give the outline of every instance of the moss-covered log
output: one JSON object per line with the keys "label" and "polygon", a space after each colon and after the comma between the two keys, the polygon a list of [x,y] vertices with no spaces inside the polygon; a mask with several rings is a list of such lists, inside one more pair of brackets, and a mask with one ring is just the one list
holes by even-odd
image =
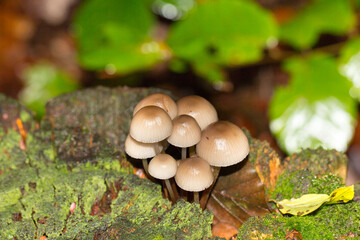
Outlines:
{"label": "moss-covered log", "polygon": [[132,111],[137,101],[148,94],[160,90],[132,89],[120,88],[116,89],[96,88],[65,95],[51,101],[47,106],[47,115],[40,124],[36,123],[30,112],[13,100],[0,96],[1,120],[0,137],[0,239],[38,239],[42,236],[52,239],[195,239],[211,236],[212,214],[208,211],[203,212],[198,205],[181,201],[172,206],[170,202],[163,198],[160,185],[132,174],[132,165],[127,161],[123,151],[123,145]]}

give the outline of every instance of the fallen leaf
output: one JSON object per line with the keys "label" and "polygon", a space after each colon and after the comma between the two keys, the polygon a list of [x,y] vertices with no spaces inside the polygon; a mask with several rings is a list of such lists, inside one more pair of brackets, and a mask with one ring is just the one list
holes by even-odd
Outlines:
{"label": "fallen leaf", "polygon": [[290,231],[290,233],[289,231],[285,237],[286,240],[301,240],[303,239],[301,235],[297,230],[294,229]]}
{"label": "fallen leaf", "polygon": [[232,239],[237,235],[238,231],[238,229],[232,225],[227,223],[220,223],[213,225],[212,230],[213,237],[214,236],[215,236],[227,239]]}
{"label": "fallen leaf", "polygon": [[321,205],[329,200],[329,196],[326,194],[306,194],[299,198],[295,199],[289,199],[291,200],[286,199],[276,203],[280,212],[284,214],[290,214],[299,216],[303,216],[312,212],[319,208]]}
{"label": "fallen leaf", "polygon": [[282,214],[290,214],[298,216],[303,216],[308,214],[318,209],[321,205],[326,204],[346,203],[354,198],[354,185],[347,187],[342,187],[335,190],[329,195],[325,194],[306,194],[296,199],[285,199],[276,203],[279,210]]}
{"label": "fallen leaf", "polygon": [[330,198],[328,202],[326,203],[328,204],[345,203],[353,199],[355,194],[354,191],[354,185],[352,185],[348,187],[342,187],[335,190],[330,194]]}
{"label": "fallen leaf", "polygon": [[[220,176],[213,190],[207,206],[208,209],[213,212],[215,218],[214,223],[224,223],[229,224],[238,229],[246,219],[252,216],[259,215],[263,215],[270,212],[266,200],[264,186],[257,174],[255,169],[251,166],[249,162],[246,161],[236,166],[235,171],[225,176]],[[230,169],[222,169],[226,171]]]}

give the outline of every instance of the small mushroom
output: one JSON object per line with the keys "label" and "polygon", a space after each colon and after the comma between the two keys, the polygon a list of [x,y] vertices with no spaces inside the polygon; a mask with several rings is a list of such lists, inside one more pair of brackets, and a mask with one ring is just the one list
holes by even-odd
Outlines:
{"label": "small mushroom", "polygon": [[145,143],[139,142],[132,138],[129,133],[125,141],[125,152],[131,157],[135,159],[141,159],[143,164],[144,169],[147,175],[149,176],[148,171],[148,164],[147,159],[153,157],[158,154],[163,150],[163,146],[160,142],[152,143]]}
{"label": "small mushroom", "polygon": [[172,132],[172,123],[171,119],[167,113],[162,109],[158,107],[154,106],[146,106],[138,111],[134,116],[130,124],[130,133],[131,137],[135,139],[136,141],[146,143],[150,143],[159,142],[167,138]]}
{"label": "small mushroom", "polygon": [[175,181],[180,188],[187,191],[194,192],[194,201],[199,203],[199,192],[211,186],[213,182],[213,175],[210,166],[207,161],[199,157],[193,157],[182,160],[178,167],[175,177]]}
{"label": "small mushroom", "polygon": [[208,125],[218,120],[218,118],[216,110],[212,104],[208,101],[202,97],[194,95],[190,95],[192,96],[187,96],[180,99],[177,102],[178,115],[183,115],[183,114],[191,116],[197,121],[201,129],[201,130],[205,129]]}
{"label": "small mushroom", "polygon": [[173,119],[173,129],[172,134],[168,137],[167,141],[171,144],[177,147],[181,147],[182,149],[181,159],[185,159],[186,157],[186,152],[187,148],[195,145],[200,141],[201,135],[201,131],[200,127],[194,118],[190,116],[186,115],[181,115]]}
{"label": "small mushroom", "polygon": [[171,186],[169,179],[170,179],[175,176],[177,169],[177,163],[175,159],[171,156],[167,154],[160,154],[158,155],[157,155],[150,161],[148,170],[150,175],[155,178],[158,179],[164,180],[165,184],[170,196],[171,200],[174,202],[176,201],[176,197]]}
{"label": "small mushroom", "polygon": [[227,121],[218,121],[208,126],[202,133],[201,139],[196,147],[196,151],[198,155],[208,161],[210,165],[220,167],[224,167],[236,164],[241,161],[245,159],[249,152],[249,145],[247,137],[244,133],[239,127],[232,123]]}
{"label": "small mushroom", "polygon": [[[209,125],[202,133],[200,142],[196,146],[196,152],[198,156],[206,160],[213,168],[214,172],[214,176],[215,182],[218,176],[221,167],[225,167],[237,164],[238,163],[245,159],[249,152],[249,145],[247,137],[244,133],[239,127],[232,123],[225,121],[219,121]],[[203,194],[202,203],[202,207],[204,208],[206,204],[208,195],[210,194],[211,188]]]}
{"label": "small mushroom", "polygon": [[134,115],[141,109],[144,107],[149,106],[156,106],[161,108],[166,112],[167,112],[171,119],[174,119],[177,115],[177,106],[174,100],[169,96],[165,94],[161,93],[156,93],[148,96],[143,99],[138,103],[134,109],[133,114]]}

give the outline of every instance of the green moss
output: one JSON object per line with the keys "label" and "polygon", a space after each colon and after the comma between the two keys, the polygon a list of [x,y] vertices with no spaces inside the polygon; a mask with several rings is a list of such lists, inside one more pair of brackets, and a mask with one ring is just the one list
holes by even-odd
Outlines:
{"label": "green moss", "polygon": [[[131,226],[128,237],[123,239],[133,239],[132,229],[143,229],[145,236],[164,236],[165,239],[174,238],[174,233],[182,234],[184,239],[196,239],[200,236],[207,236],[211,234],[210,227],[213,215],[207,211],[203,213],[199,206],[183,202],[171,207],[169,201],[162,198],[160,185],[155,184],[145,179],[141,179],[134,175],[99,169],[91,169],[79,166],[73,171],[58,171],[54,163],[47,168],[37,171],[29,166],[18,171],[20,178],[11,178],[13,172],[0,175],[0,186],[2,186],[0,215],[1,227],[7,227],[6,231],[0,232],[0,239],[11,239],[15,237],[19,239],[32,239],[35,233],[39,236],[46,234],[49,238],[56,239],[60,237],[64,239],[73,239],[79,237],[84,240],[98,233],[104,231],[121,219]],[[94,206],[98,204],[100,208],[108,201],[110,205],[108,214],[102,215],[91,215]],[[118,181],[116,199],[102,200],[115,181]],[[20,213],[22,219],[14,222],[13,213]],[[74,201],[76,205],[73,213],[70,213],[70,206]]]}
{"label": "green moss", "polygon": [[[24,168],[15,170],[10,173],[0,175],[0,214],[7,214],[10,206],[15,206],[19,207],[19,201],[22,196],[21,190],[26,188],[29,182],[36,181],[37,176],[36,173],[36,169]],[[21,209],[16,209],[19,210]]]}
{"label": "green moss", "polygon": [[31,114],[27,111],[21,111],[20,114],[20,118],[22,122],[26,122],[33,121],[33,115]]}
{"label": "green moss", "polygon": [[173,208],[163,214],[162,219],[158,225],[164,232],[165,229],[168,233],[164,235],[165,239],[175,238],[184,239],[200,239],[211,236],[211,229],[210,227],[212,223],[213,215],[207,210],[203,212],[198,204],[191,204],[182,200],[175,204]]}
{"label": "green moss", "polygon": [[115,220],[111,227],[100,234],[99,239],[142,239],[146,240],[161,239],[208,239],[211,235],[211,231],[210,227],[212,222],[212,214],[208,211],[203,212],[198,205],[189,203],[182,200],[180,200],[168,210],[159,210],[158,207],[167,209],[167,206],[154,206],[153,213],[156,217],[148,221],[142,221],[141,225],[136,224],[126,215],[119,215]]}
{"label": "green moss", "polygon": [[6,133],[4,129],[0,128],[0,172],[7,172],[13,169],[16,169],[25,165],[28,163],[28,160],[26,152],[20,148],[21,135],[16,131],[12,129],[8,129]]}
{"label": "green moss", "polygon": [[302,195],[309,193],[314,193],[329,194],[336,189],[344,186],[342,178],[338,177],[337,175],[331,174],[322,175],[318,176],[314,174],[309,170],[305,170],[289,171],[285,171],[279,178],[276,185],[276,189],[270,193],[271,199],[279,201],[284,200],[282,199],[298,198]]}
{"label": "green moss", "polygon": [[316,149],[305,149],[298,153],[296,153],[291,156],[286,158],[284,162],[287,170],[293,171],[298,170],[307,169],[311,171],[317,175],[321,175],[329,173],[337,174],[344,179],[346,178],[346,172],[348,160],[347,156],[343,153],[339,152],[335,150],[326,150],[320,147]]}
{"label": "green moss", "polygon": [[[238,235],[238,239],[282,239],[292,230],[297,230],[305,240],[337,239],[350,233],[356,234],[355,236],[360,237],[360,202],[350,202],[345,204],[324,205],[314,212],[308,215],[301,217],[276,214],[268,214],[262,217],[252,217],[241,227]],[[277,183],[277,187],[272,193],[272,197],[277,200],[296,198],[308,193],[322,193],[329,194],[334,190],[343,186],[343,181],[340,177],[330,174],[317,176],[308,170],[299,170],[301,171],[286,172],[280,177]]]}
{"label": "green moss", "polygon": [[[147,180],[138,178],[134,175],[130,175],[122,184],[126,186],[139,186],[135,188],[133,187],[127,191],[121,191],[116,201],[113,202],[112,205],[113,212],[118,213],[122,213],[126,214],[130,221],[138,225],[145,224],[143,223],[153,221],[158,217],[170,207],[170,202],[162,198],[161,187],[162,186],[154,184]],[[153,196],[150,199],[149,196]],[[128,201],[124,201],[125,198]]]}
{"label": "green moss", "polygon": [[14,239],[14,236],[17,236],[17,239],[35,239],[36,233],[36,227],[32,219],[24,219],[21,221],[16,222],[12,223],[7,223],[3,221],[4,220],[0,218],[0,227],[1,231],[0,235],[1,239]]}
{"label": "green moss", "polygon": [[351,202],[346,204],[328,205],[323,206],[313,214],[310,214],[302,217],[292,216],[283,216],[279,214],[268,214],[262,217],[252,217],[241,227],[238,235],[238,239],[266,239],[261,237],[268,235],[268,239],[284,239],[287,233],[294,229],[300,233],[304,240],[338,239],[351,233],[355,234],[356,237],[360,237],[360,204],[355,202]]}

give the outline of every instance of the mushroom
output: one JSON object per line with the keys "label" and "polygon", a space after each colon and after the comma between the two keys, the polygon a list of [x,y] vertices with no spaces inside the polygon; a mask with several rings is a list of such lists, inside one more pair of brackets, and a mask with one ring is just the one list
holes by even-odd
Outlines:
{"label": "mushroom", "polygon": [[129,133],[125,141],[125,152],[131,157],[135,159],[142,159],[143,166],[146,173],[148,176],[148,164],[147,159],[153,157],[158,154],[163,150],[163,146],[160,142],[150,143],[145,143],[139,142],[132,138]]}
{"label": "mushroom", "polygon": [[188,115],[181,115],[173,119],[173,130],[171,134],[168,138],[167,141],[171,144],[177,147],[181,147],[182,148],[181,159],[185,159],[186,157],[186,151],[187,147],[190,147],[195,145],[200,141],[201,135],[201,131],[200,127],[194,118]]}
{"label": "mushroom", "polygon": [[182,160],[178,167],[175,177],[175,181],[180,188],[187,191],[194,192],[194,201],[199,203],[199,192],[211,186],[213,182],[213,175],[209,163],[205,160],[199,157],[193,157]]}
{"label": "mushroom", "polygon": [[[215,183],[221,167],[225,167],[236,164],[240,162],[245,159],[249,152],[249,145],[247,137],[244,133],[239,127],[232,123],[225,121],[219,121],[209,125],[202,133],[201,140],[196,146],[196,152],[198,156],[204,159],[212,166],[213,166]],[[211,190],[211,188],[202,195],[205,197],[205,202],[202,202],[203,207],[205,207],[208,196]]]}
{"label": "mushroom", "polygon": [[140,142],[146,143],[150,143],[159,142],[167,138],[172,132],[172,123],[171,119],[167,113],[162,109],[158,107],[154,106],[146,106],[138,111],[134,116],[130,124],[130,133],[131,137]]}
{"label": "mushroom", "polygon": [[161,93],[156,93],[150,95],[143,99],[138,103],[134,109],[133,114],[134,115],[141,109],[146,106],[156,106],[161,108],[166,112],[167,112],[171,119],[174,119],[177,115],[177,106],[174,100],[169,96],[165,94]]}
{"label": "mushroom", "polygon": [[159,154],[154,157],[150,162],[148,168],[149,173],[153,178],[164,180],[165,184],[170,196],[171,199],[174,203],[176,200],[176,198],[170,183],[169,179],[170,179],[175,176],[177,169],[177,163],[175,159],[171,156],[168,154]]}
{"label": "mushroom", "polygon": [[179,115],[183,115],[183,114],[191,116],[197,121],[201,129],[201,130],[205,129],[208,125],[218,120],[218,118],[216,110],[212,104],[208,101],[202,97],[194,95],[190,95],[192,96],[188,96],[184,97],[177,101],[178,116]]}

